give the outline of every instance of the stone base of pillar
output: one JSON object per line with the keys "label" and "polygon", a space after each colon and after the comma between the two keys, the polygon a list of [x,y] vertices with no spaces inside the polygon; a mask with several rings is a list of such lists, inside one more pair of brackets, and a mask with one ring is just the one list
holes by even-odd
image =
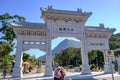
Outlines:
{"label": "stone base of pillar", "polygon": [[111,72],[111,67],[109,63],[107,64],[105,64],[104,67],[104,72],[105,74],[113,72],[115,72],[114,66],[112,66],[112,70]]}
{"label": "stone base of pillar", "polygon": [[16,67],[14,67],[13,73],[12,74],[12,78],[22,78],[23,77],[22,68],[18,67],[20,68]]}
{"label": "stone base of pillar", "polygon": [[54,76],[53,75],[52,67],[48,66],[46,66],[45,69],[45,75],[43,76],[48,77]]}
{"label": "stone base of pillar", "polygon": [[89,65],[84,65],[82,66],[82,70],[81,74],[84,75],[91,74],[91,71]]}

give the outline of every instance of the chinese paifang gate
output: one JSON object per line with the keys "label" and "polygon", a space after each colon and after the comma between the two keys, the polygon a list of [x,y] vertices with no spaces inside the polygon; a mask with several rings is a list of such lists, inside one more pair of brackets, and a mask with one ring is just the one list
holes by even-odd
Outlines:
{"label": "chinese paifang gate", "polygon": [[[85,24],[88,19],[91,15],[93,13],[89,12],[84,12],[80,9],[78,7],[77,11],[72,11],[53,9],[51,5],[47,8],[41,8],[41,18],[44,19],[45,23],[35,23],[23,21],[21,21],[18,23],[11,23],[11,25],[17,37],[17,39],[16,58],[14,67],[12,77],[16,78],[20,78],[23,76],[22,69],[22,60],[23,52],[30,49],[39,49],[46,52],[45,75],[46,76],[53,76],[52,72],[52,68],[51,63],[52,65],[51,46],[51,40],[60,37],[72,37],[77,39],[80,40],[81,53],[82,57],[82,69],[81,74],[89,74],[91,73],[88,60],[88,53],[90,50],[94,50],[96,49],[102,51],[103,53],[104,54],[104,50],[109,49],[109,39],[115,30],[114,28],[105,28],[104,24],[99,24],[99,26],[85,26]],[[111,69],[110,68],[108,60],[107,62],[107,57],[104,55],[104,63],[105,61],[104,69],[105,73],[109,73]]]}

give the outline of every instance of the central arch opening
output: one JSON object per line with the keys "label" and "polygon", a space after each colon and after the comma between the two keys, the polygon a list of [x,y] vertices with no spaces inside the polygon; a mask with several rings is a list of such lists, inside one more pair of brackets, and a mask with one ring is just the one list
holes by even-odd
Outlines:
{"label": "central arch opening", "polygon": [[[79,53],[81,55],[81,50],[80,50],[80,40],[76,39],[76,38],[71,38],[71,37],[59,37],[52,40],[52,57],[53,57],[53,63],[52,63],[53,67],[56,67],[57,66],[69,67],[70,68],[70,65],[71,65],[71,67],[75,67],[76,64],[78,64],[77,66],[79,66],[80,63],[81,63],[76,60],[76,58],[78,58],[77,56],[79,55],[77,55]],[[70,56],[72,56],[72,58],[75,58],[70,60],[69,62],[66,60],[65,59],[69,58]],[[57,60],[60,58],[61,58],[61,61],[60,62],[59,61],[58,62],[56,62],[56,58],[57,58]],[[66,51],[70,51],[70,52],[63,52],[64,51],[66,50]],[[60,55],[61,57],[58,58],[57,56]],[[79,56],[79,59],[82,59],[80,58],[81,56]],[[71,54],[68,53],[73,52]],[[74,54],[73,56],[71,54]],[[81,60],[78,60],[81,61]],[[64,58],[64,60],[63,59]],[[73,61],[73,60],[75,60]],[[79,50],[79,51],[78,51]],[[63,53],[62,52],[63,52]],[[66,57],[66,58],[65,57]],[[72,64],[72,65],[71,64]]]}

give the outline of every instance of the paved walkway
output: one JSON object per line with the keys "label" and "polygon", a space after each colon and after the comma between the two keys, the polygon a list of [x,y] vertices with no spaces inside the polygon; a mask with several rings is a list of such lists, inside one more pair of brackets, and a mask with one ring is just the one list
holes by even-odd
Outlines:
{"label": "paved walkway", "polygon": [[[66,72],[65,80],[112,80],[112,75],[110,74],[104,74],[104,72],[92,72],[92,74],[90,75],[81,75],[81,73],[79,72]],[[24,74],[23,78],[19,79],[21,78],[11,78],[11,76],[7,76],[7,78],[5,79],[0,78],[0,80],[53,80],[53,77],[44,77],[44,73],[40,73],[32,74],[28,73],[30,74]],[[114,80],[120,80],[120,75],[118,73],[114,73]]]}

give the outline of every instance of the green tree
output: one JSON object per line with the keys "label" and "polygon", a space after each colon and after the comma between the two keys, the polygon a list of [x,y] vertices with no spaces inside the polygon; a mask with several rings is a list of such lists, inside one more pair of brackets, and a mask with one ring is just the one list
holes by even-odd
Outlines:
{"label": "green tree", "polygon": [[90,63],[97,57],[96,51],[97,52],[96,50],[90,50],[92,51],[88,52],[88,56]]}
{"label": "green tree", "polygon": [[9,45],[9,44],[4,42],[0,42],[0,55],[1,57],[9,54],[9,51],[10,53],[13,49],[13,45]]}
{"label": "green tree", "polygon": [[4,34],[0,39],[5,40],[6,40],[6,43],[7,41],[10,45],[12,43],[15,37],[16,37],[14,32],[11,26],[10,27],[10,22],[19,22],[21,20],[25,20],[25,18],[21,16],[17,15],[12,16],[8,13],[6,13],[2,15],[0,13],[0,23],[1,25],[0,32]]}
{"label": "green tree", "polygon": [[97,51],[96,63],[97,67],[102,68],[104,67],[104,56],[103,52],[102,52],[98,50]]}
{"label": "green tree", "polygon": [[[68,48],[63,50],[55,55],[54,59],[54,63],[57,63],[61,66],[68,66],[66,65],[79,66],[81,63],[82,65],[81,56],[81,49],[80,48],[76,48],[70,47]],[[98,68],[103,67],[104,63],[104,57],[102,52],[98,50],[90,50],[92,51],[88,53],[88,57],[89,57],[90,64],[93,64],[95,68],[96,67],[100,67]]]}
{"label": "green tree", "polygon": [[91,64],[91,70],[93,67],[97,69],[98,68],[103,68],[104,64],[104,57],[102,52],[98,50],[91,50],[88,54],[89,60],[90,66]]}
{"label": "green tree", "polygon": [[110,49],[113,50],[117,48],[120,48],[120,33],[116,33],[118,34],[113,34],[109,40]]}
{"label": "green tree", "polygon": [[37,58],[36,60],[35,56],[30,56],[29,54],[25,53],[23,53],[23,62],[28,62],[30,64],[28,66],[30,67],[26,67],[25,63],[24,66],[23,64],[24,70],[23,71],[24,73],[30,70],[35,68],[38,64],[37,63]]}
{"label": "green tree", "polygon": [[23,53],[23,61],[25,62],[29,62],[31,67],[33,68],[36,67],[37,63],[37,58],[36,60],[35,56],[30,56],[29,54],[25,53]]}
{"label": "green tree", "polygon": [[81,57],[81,49],[79,48],[74,48],[74,56],[72,60],[71,58],[71,64],[74,66],[80,66],[78,65],[82,64]]}
{"label": "green tree", "polygon": [[68,48],[64,50],[63,50],[55,55],[54,62],[56,62],[60,64],[58,65],[64,66],[71,65],[75,66],[81,63],[81,57],[80,50],[81,49],[70,47]]}
{"label": "green tree", "polygon": [[32,68],[35,68],[37,65],[37,60],[35,56],[30,56],[29,61],[31,65]]}
{"label": "green tree", "polygon": [[30,55],[26,53],[23,53],[23,60],[24,62],[29,61]]}
{"label": "green tree", "polygon": [[3,68],[7,68],[11,67],[11,62],[12,62],[14,58],[13,55],[10,55],[10,52],[13,51],[14,43],[12,43],[15,37],[16,37],[14,32],[11,26],[10,27],[10,22],[19,22],[21,20],[25,20],[25,18],[21,16],[17,15],[12,16],[8,13],[4,13],[6,14],[0,14],[0,33],[4,34],[0,36],[0,67]]}
{"label": "green tree", "polygon": [[9,54],[13,49],[13,47],[12,47],[7,43],[3,42],[5,43],[1,42],[0,43],[0,67],[1,69],[6,68],[10,68],[11,66],[11,62],[13,61],[14,57],[13,56]]}

